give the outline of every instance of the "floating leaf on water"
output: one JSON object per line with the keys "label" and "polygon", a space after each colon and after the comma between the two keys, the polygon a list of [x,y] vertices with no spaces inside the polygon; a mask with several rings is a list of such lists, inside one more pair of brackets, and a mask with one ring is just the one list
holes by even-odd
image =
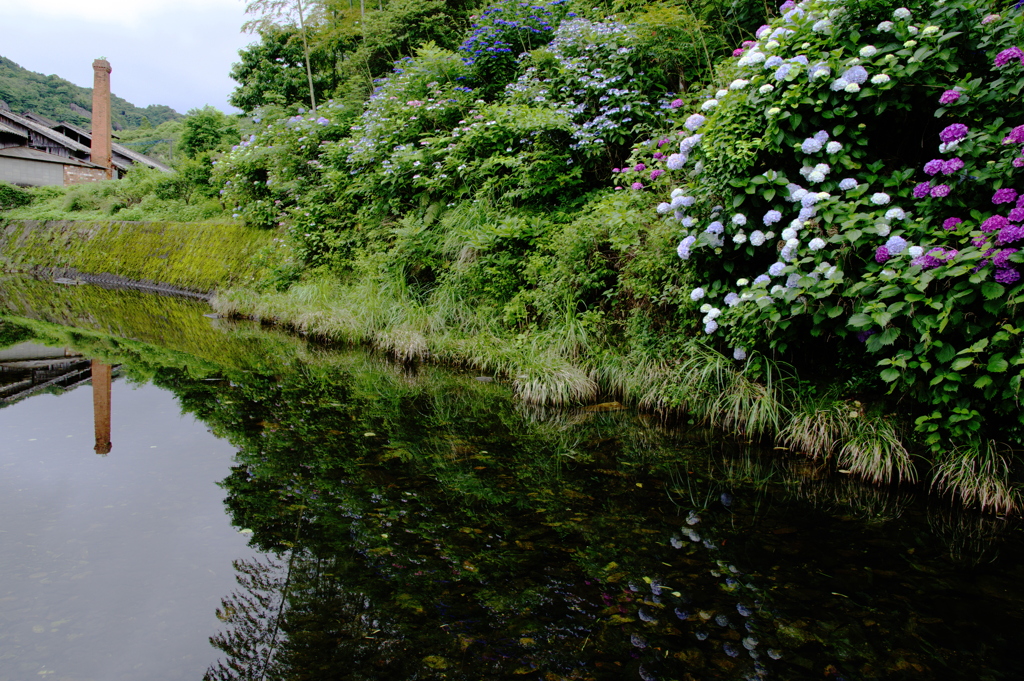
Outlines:
{"label": "floating leaf on water", "polygon": [[755,660],[759,659],[760,655],[760,653],[756,650],[750,650],[749,649],[748,654],[751,658]]}
{"label": "floating leaf on water", "polygon": [[376,433],[372,432],[373,431],[369,431],[364,433],[364,437],[376,437]]}
{"label": "floating leaf on water", "polygon": [[656,623],[657,619],[649,613],[642,608],[638,608],[638,615],[641,620],[645,622],[652,623]]}
{"label": "floating leaf on water", "polygon": [[782,658],[781,653],[773,649],[768,649],[766,652],[769,657],[774,660],[778,660]]}
{"label": "floating leaf on water", "polygon": [[670,540],[671,546],[676,549],[681,549],[684,545],[681,539],[678,535],[673,535]]}
{"label": "floating leaf on water", "polygon": [[742,645],[748,650],[754,650],[757,646],[759,642],[756,638],[752,636],[747,636],[742,641]]}
{"label": "floating leaf on water", "polygon": [[639,675],[643,681],[656,681],[657,677],[649,672],[641,665],[639,668]]}
{"label": "floating leaf on water", "polygon": [[739,657],[739,651],[736,647],[729,643],[723,643],[723,650],[728,656],[733,657]]}
{"label": "floating leaf on water", "polygon": [[715,617],[715,621],[719,626],[726,627],[730,624],[728,617],[724,614],[720,614]]}
{"label": "floating leaf on water", "polygon": [[703,641],[707,639],[709,635],[707,631],[701,630],[697,630],[694,634],[698,640]]}
{"label": "floating leaf on water", "polygon": [[697,532],[693,530],[687,530],[687,535],[690,540],[694,542],[701,542],[701,537]]}
{"label": "floating leaf on water", "polygon": [[700,518],[695,511],[691,511],[688,515],[686,519],[687,524],[692,526],[697,524],[700,522]]}
{"label": "floating leaf on water", "polygon": [[444,669],[448,667],[448,662],[442,656],[426,656],[422,661],[425,666],[432,669]]}
{"label": "floating leaf on water", "polygon": [[637,634],[632,634],[630,638],[632,645],[638,648],[642,649],[647,647],[647,643],[644,638]]}
{"label": "floating leaf on water", "polygon": [[239,530],[239,533],[245,535],[251,535],[253,534],[253,530],[248,528],[244,528]]}
{"label": "floating leaf on water", "polygon": [[742,603],[738,603],[736,606],[737,611],[741,616],[745,617],[749,617],[753,614],[753,610],[748,606]]}
{"label": "floating leaf on water", "polygon": [[724,491],[720,496],[720,501],[723,506],[729,507],[733,504],[733,499],[732,495]]}
{"label": "floating leaf on water", "polygon": [[677,617],[681,620],[685,621],[690,618],[690,613],[687,611],[679,608],[675,608],[674,612]]}

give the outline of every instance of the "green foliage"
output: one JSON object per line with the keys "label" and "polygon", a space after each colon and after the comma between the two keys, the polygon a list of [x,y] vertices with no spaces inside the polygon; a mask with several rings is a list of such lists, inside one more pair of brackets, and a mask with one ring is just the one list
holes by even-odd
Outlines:
{"label": "green foliage", "polygon": [[202,108],[190,110],[182,123],[182,130],[177,146],[180,151],[189,159],[197,159],[200,155],[223,150],[229,147],[239,134],[235,120],[211,106],[206,106]]}
{"label": "green foliage", "polygon": [[5,182],[0,182],[0,210],[7,210],[27,205],[32,202],[32,195],[25,190]]}
{"label": "green foliage", "polygon": [[[67,122],[88,129],[90,122],[89,112],[92,105],[92,90],[75,85],[55,75],[46,76],[26,70],[7,58],[0,56],[0,99],[6,102],[11,110],[16,113],[32,112],[59,122]],[[150,105],[144,108],[138,107],[115,95],[111,95],[112,123],[114,130],[138,128],[145,121],[152,125],[180,119],[182,115],[165,105]]]}

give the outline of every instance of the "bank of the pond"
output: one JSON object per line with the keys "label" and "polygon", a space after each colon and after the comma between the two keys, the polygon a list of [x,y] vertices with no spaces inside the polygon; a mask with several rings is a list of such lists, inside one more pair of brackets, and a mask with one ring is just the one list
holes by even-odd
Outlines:
{"label": "bank of the pond", "polygon": [[209,293],[223,286],[250,284],[259,277],[261,256],[273,245],[273,233],[246,227],[236,222],[224,221],[199,222],[59,221],[9,221],[0,228],[0,270],[11,272],[33,272],[119,285],[135,284],[160,290],[175,289],[193,292]]}
{"label": "bank of the pond", "polygon": [[749,364],[734,361],[693,337],[671,358],[609,343],[593,343],[585,354],[572,344],[571,329],[562,328],[515,336],[496,327],[474,324],[472,311],[464,306],[447,307],[436,302],[421,304],[403,292],[363,280],[348,284],[319,278],[292,287],[286,292],[260,292],[239,288],[222,292],[211,302],[218,312],[276,323],[331,342],[370,346],[405,362],[427,361],[468,367],[507,381],[521,400],[541,406],[590,404],[614,397],[646,411],[656,411],[722,428],[741,437],[802,453],[840,471],[880,485],[918,483],[958,498],[963,504],[1001,513],[1015,513],[1020,507],[1020,487],[1004,469],[990,463],[999,452],[980,452],[970,467],[951,468],[947,460],[925,457],[911,440],[912,425],[881,399],[872,402],[831,389],[805,384],[782,365],[768,371],[769,380],[753,380],[746,370]]}

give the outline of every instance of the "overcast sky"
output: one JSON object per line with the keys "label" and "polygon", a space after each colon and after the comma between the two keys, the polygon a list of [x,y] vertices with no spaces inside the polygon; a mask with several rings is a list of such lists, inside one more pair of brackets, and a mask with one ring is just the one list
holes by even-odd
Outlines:
{"label": "overcast sky", "polygon": [[233,62],[238,62],[238,50],[255,39],[239,30],[245,20],[243,0],[0,0],[0,12],[5,31],[0,39],[0,54],[30,71],[59,76],[80,86],[93,87],[92,60],[105,56],[112,65],[112,92],[141,108],[154,103],[167,105],[182,113],[209,104],[223,111],[233,111],[226,102],[235,85],[228,75]]}

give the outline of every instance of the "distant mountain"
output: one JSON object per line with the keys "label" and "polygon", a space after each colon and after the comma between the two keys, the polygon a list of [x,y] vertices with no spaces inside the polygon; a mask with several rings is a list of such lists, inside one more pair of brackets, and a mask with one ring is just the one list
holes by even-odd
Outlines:
{"label": "distant mountain", "polygon": [[[48,76],[25,69],[7,58],[0,56],[0,99],[15,113],[33,112],[59,122],[64,121],[89,129],[91,116],[92,89],[78,86],[55,75]],[[183,115],[164,105],[152,105],[142,109],[113,94],[111,98],[113,128],[117,130],[138,128],[147,122],[154,127],[164,122],[183,119]]]}

